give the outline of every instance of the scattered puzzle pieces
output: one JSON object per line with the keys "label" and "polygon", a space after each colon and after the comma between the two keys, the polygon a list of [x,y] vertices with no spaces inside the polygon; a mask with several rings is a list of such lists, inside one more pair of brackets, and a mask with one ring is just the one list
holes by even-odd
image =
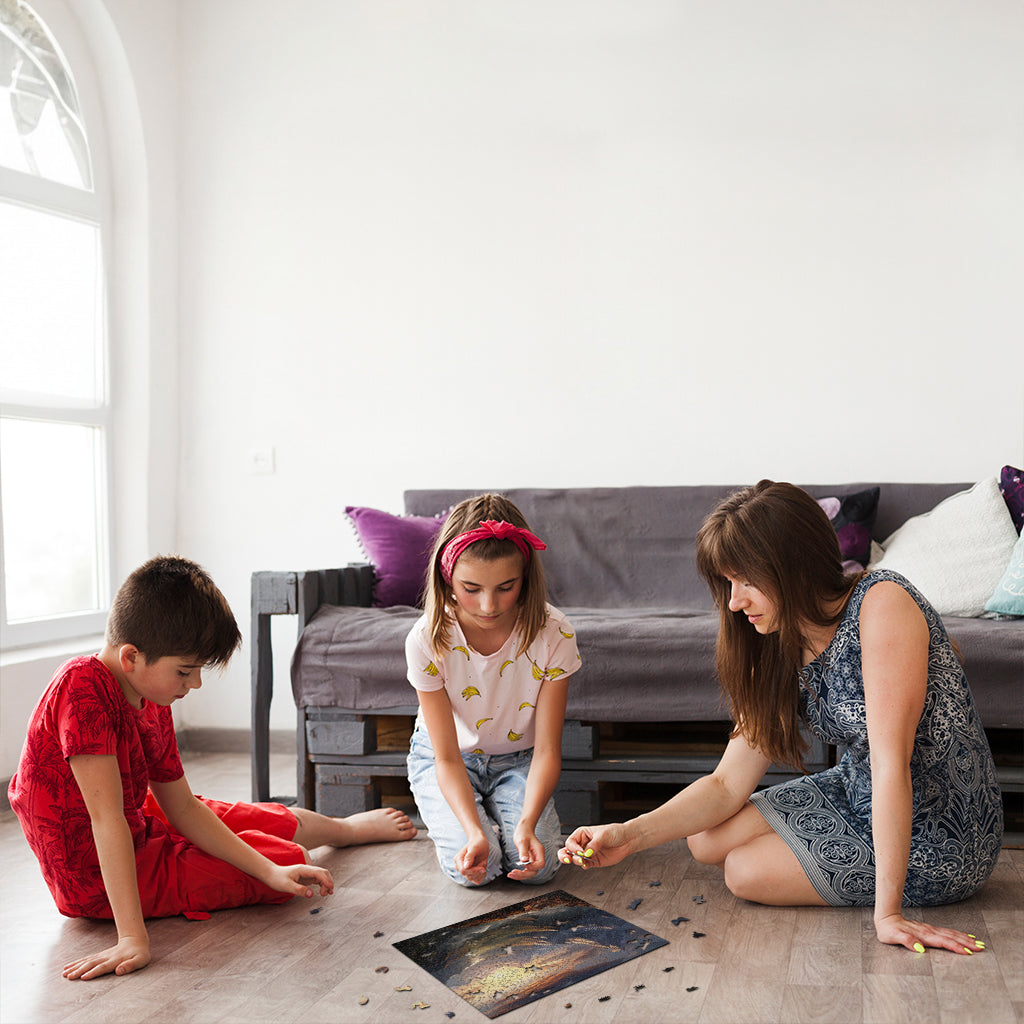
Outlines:
{"label": "scattered puzzle pieces", "polygon": [[611,997],[610,995],[604,995],[606,996],[599,997],[598,1002],[605,1002],[610,1001]]}
{"label": "scattered puzzle pieces", "polygon": [[697,904],[702,904],[706,903],[706,898],[702,895],[698,895],[693,898],[693,902]]}
{"label": "scattered puzzle pieces", "polygon": [[661,882],[660,880],[656,880],[658,881],[653,881],[649,882],[649,887],[660,887],[662,883]]}
{"label": "scattered puzzle pieces", "polygon": [[663,969],[663,973],[668,973],[674,970],[676,968],[673,966],[669,966]]}
{"label": "scattered puzzle pieces", "polygon": [[359,998],[358,1003],[362,1006],[367,1005],[369,1001],[369,997],[364,995]]}
{"label": "scattered puzzle pieces", "polygon": [[689,992],[693,992],[698,990],[698,986],[689,986],[691,987],[687,987],[686,991]]}
{"label": "scattered puzzle pieces", "polygon": [[389,969],[387,966],[381,966],[375,969],[375,973],[384,974],[388,973]]}
{"label": "scattered puzzle pieces", "polygon": [[628,906],[631,911],[637,909],[642,902],[642,898],[637,898],[632,901]]}
{"label": "scattered puzzle pieces", "polygon": [[688,922],[690,919],[684,916],[679,916],[679,917],[672,919],[671,923],[676,926],[683,922]]}
{"label": "scattered puzzle pieces", "polygon": [[312,915],[319,914],[322,908],[314,908],[308,912]]}
{"label": "scattered puzzle pieces", "polygon": [[693,931],[693,938],[703,938],[707,934],[699,931]]}

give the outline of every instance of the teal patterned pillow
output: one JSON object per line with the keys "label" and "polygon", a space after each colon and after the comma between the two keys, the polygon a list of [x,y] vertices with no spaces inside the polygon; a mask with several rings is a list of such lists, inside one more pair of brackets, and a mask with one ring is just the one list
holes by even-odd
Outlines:
{"label": "teal patterned pillow", "polygon": [[992,596],[984,607],[986,611],[1004,615],[1024,617],[1024,533],[1018,539],[1014,547],[1011,558],[1003,577]]}

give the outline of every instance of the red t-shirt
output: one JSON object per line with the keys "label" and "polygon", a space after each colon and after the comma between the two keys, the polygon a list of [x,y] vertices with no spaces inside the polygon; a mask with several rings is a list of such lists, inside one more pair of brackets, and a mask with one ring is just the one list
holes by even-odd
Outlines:
{"label": "red t-shirt", "polygon": [[183,776],[170,707],[158,706],[144,700],[141,710],[131,706],[110,670],[96,656],[83,656],[67,662],[58,671],[33,712],[19,766],[9,788],[9,799],[61,912],[87,916],[110,916],[87,808],[67,760],[76,755],[112,755],[117,758],[123,787],[124,811],[137,850],[143,846],[154,821],[143,813],[149,782],[171,782]]}

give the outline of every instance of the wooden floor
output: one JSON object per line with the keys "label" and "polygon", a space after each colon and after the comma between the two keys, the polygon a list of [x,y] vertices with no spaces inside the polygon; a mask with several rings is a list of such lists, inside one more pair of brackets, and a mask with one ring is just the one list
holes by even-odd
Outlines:
{"label": "wooden floor", "polygon": [[[487,1018],[391,947],[393,942],[526,899],[539,890],[506,882],[466,891],[443,879],[426,836],[408,843],[317,852],[317,860],[331,869],[338,888],[327,900],[220,912],[204,923],[179,918],[150,922],[153,963],[131,976],[73,983],[60,977],[62,963],[112,942],[113,925],[59,917],[12,813],[0,814],[0,853],[2,857],[2,959],[0,963],[0,1020],[6,1024],[253,1022],[321,1024],[481,1021]],[[646,852],[613,869],[585,873],[562,869],[554,882],[540,890],[563,889],[670,940],[669,945],[500,1017],[507,1024],[718,1022],[762,1022],[1011,1024],[1024,1021],[1024,850],[1004,850],[993,878],[979,896],[959,905],[921,912],[926,919],[961,927],[988,943],[986,952],[963,958],[935,950],[920,955],[876,942],[869,910],[772,909],[741,902],[726,891],[718,871],[696,864],[681,843]],[[187,758],[186,771],[195,791],[225,799],[246,799],[250,791],[246,755],[202,754]],[[276,755],[272,768],[274,792],[289,792],[294,760]]]}

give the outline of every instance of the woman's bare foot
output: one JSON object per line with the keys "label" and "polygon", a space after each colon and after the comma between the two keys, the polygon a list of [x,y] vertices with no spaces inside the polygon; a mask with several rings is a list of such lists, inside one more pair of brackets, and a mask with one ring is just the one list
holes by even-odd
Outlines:
{"label": "woman's bare foot", "polygon": [[332,844],[338,846],[344,846],[408,840],[414,838],[418,831],[406,814],[396,809],[388,807],[361,812],[336,820],[338,824],[344,827],[349,836],[347,841]]}

